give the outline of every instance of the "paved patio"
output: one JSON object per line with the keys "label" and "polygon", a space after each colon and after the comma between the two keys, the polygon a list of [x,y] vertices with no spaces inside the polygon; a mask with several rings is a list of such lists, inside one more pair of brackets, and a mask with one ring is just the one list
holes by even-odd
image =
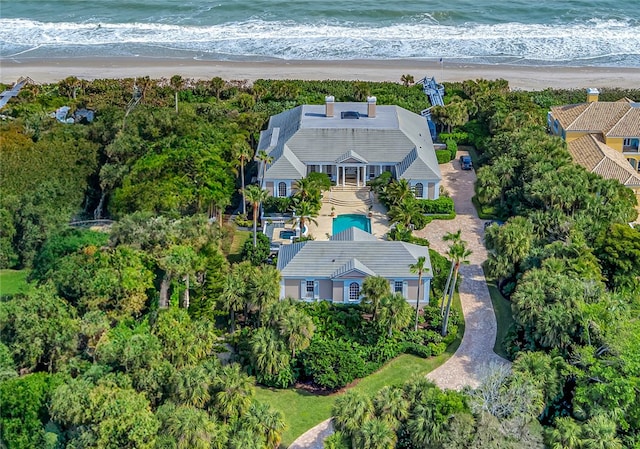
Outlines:
{"label": "paved patio", "polygon": [[[384,239],[389,230],[389,223],[386,212],[386,208],[374,198],[373,194],[369,197],[369,192],[364,190],[358,191],[339,191],[325,192],[322,207],[316,220],[318,225],[311,223],[309,227],[309,233],[317,240],[327,240],[331,237],[333,228],[333,220],[336,216],[346,214],[361,214],[367,216],[371,213],[370,219],[371,223],[371,233],[380,239]],[[343,204],[330,204],[329,198],[337,200]],[[371,207],[370,209],[368,202],[372,198]],[[332,216],[332,208],[334,215]]]}

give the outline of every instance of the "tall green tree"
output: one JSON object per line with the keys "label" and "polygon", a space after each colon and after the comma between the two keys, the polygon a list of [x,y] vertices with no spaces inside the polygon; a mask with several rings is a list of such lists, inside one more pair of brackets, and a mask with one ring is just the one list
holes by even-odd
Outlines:
{"label": "tall green tree", "polygon": [[429,271],[430,271],[428,267],[426,267],[426,259],[424,256],[420,256],[414,264],[410,264],[409,268],[412,273],[418,273],[418,284],[417,291],[416,306],[415,323],[414,330],[417,331],[418,329],[419,309],[420,297],[420,293],[423,275]]}
{"label": "tall green tree", "polygon": [[247,162],[251,159],[253,155],[253,151],[246,141],[242,139],[238,139],[232,146],[232,150],[233,156],[240,168],[241,191],[242,195],[242,214],[246,216],[246,208],[245,185],[245,178],[244,169]]}
{"label": "tall green tree", "polygon": [[375,321],[380,308],[381,299],[385,296],[391,293],[389,281],[383,277],[379,276],[372,276],[367,278],[363,281],[362,288],[362,302],[368,305],[372,313],[372,319]]}
{"label": "tall green tree", "polygon": [[453,280],[449,289],[449,295],[444,315],[442,329],[442,335],[446,337],[447,331],[448,323],[453,296],[458,276],[460,265],[469,263],[469,257],[473,252],[466,247],[466,242],[461,240],[459,243],[455,243],[451,246],[450,255],[455,263],[454,268]]}
{"label": "tall green tree", "polygon": [[400,331],[405,328],[410,324],[412,316],[412,309],[407,302],[407,299],[400,293],[394,293],[385,296],[381,299],[379,316],[378,321],[381,327],[386,329],[389,337],[391,337],[394,330]]}
{"label": "tall green tree", "polygon": [[256,185],[251,185],[245,189],[245,194],[248,201],[252,204],[253,210],[253,242],[254,248],[257,244],[257,230],[258,210],[261,204],[265,201],[269,194],[267,190],[263,189]]}
{"label": "tall green tree", "polygon": [[374,409],[371,400],[366,396],[354,390],[350,390],[336,399],[333,410],[334,422],[335,427],[346,434],[351,440],[353,446],[355,446],[362,428],[365,423],[373,418],[374,414]]}
{"label": "tall green tree", "polygon": [[[451,262],[449,274],[443,292],[443,297],[441,302],[440,311],[441,315],[444,315],[444,310],[446,302],[446,298],[448,294],[455,266],[455,262],[451,254],[451,250],[452,246],[450,244],[447,254],[452,258]],[[443,241],[450,241],[457,244],[461,239],[461,228],[457,232],[447,232],[443,237]]]}

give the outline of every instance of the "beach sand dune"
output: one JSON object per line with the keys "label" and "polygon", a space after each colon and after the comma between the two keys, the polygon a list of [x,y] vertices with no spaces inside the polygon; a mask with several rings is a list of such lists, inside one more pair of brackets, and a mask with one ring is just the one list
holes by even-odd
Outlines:
{"label": "beach sand dune", "polygon": [[11,84],[21,76],[28,76],[38,83],[55,82],[70,76],[86,79],[138,77],[167,78],[177,74],[187,78],[208,79],[218,76],[226,80],[287,79],[322,80],[330,79],[399,82],[402,74],[412,74],[417,81],[425,76],[435,76],[437,80],[450,82],[471,79],[507,79],[513,89],[538,90],[550,87],[557,88],[615,87],[624,88],[640,88],[640,68],[535,66],[467,64],[413,60],[368,60],[322,61],[202,61],[187,59],[161,59],[129,57],[125,58],[11,59],[0,59],[0,80],[4,83]]}

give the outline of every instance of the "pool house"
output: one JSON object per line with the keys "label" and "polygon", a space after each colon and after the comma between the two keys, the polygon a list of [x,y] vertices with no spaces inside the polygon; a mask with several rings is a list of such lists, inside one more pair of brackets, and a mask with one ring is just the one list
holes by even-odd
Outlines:
{"label": "pool house", "polygon": [[418,294],[418,275],[410,271],[409,265],[416,263],[419,257],[425,257],[427,269],[421,278],[420,301],[422,306],[429,303],[429,294],[432,272],[428,248],[400,241],[383,241],[368,233],[355,227],[351,227],[324,241],[305,241],[283,246],[280,250],[277,265],[281,273],[280,298],[289,297],[306,301],[327,300],[339,303],[358,303],[361,299],[362,284],[365,278],[371,276],[381,276],[388,280],[392,292],[402,293],[407,300],[415,302]]}

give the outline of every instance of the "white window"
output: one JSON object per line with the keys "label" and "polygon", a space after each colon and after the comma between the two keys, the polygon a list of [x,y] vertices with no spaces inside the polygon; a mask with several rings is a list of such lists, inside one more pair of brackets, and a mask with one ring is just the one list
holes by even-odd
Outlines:
{"label": "white window", "polygon": [[278,197],[286,197],[287,195],[287,186],[285,182],[280,182],[278,185]]}
{"label": "white window", "polygon": [[415,186],[415,191],[414,191],[416,199],[417,198],[423,198],[424,188],[423,184],[421,183],[416,183]]}
{"label": "white window", "polygon": [[300,298],[306,300],[313,300],[319,298],[319,281],[315,280],[305,280],[300,280]]}
{"label": "white window", "polygon": [[306,298],[310,299],[314,298],[315,294],[315,285],[314,281],[306,281]]}
{"label": "white window", "polygon": [[394,284],[394,293],[403,293],[403,281],[395,281]]}
{"label": "white window", "polygon": [[360,298],[360,285],[356,282],[352,282],[349,286],[349,300],[352,301],[358,301]]}

